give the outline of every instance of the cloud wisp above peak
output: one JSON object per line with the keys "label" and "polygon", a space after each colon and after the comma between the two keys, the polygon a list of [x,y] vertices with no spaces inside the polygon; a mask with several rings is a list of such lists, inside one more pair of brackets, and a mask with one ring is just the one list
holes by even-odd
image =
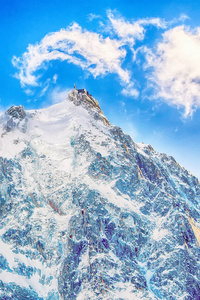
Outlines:
{"label": "cloud wisp above peak", "polygon": [[[25,53],[20,57],[14,56],[12,60],[13,65],[19,70],[14,76],[19,79],[22,87],[26,89],[39,86],[43,89],[43,93],[47,90],[42,83],[42,72],[48,67],[50,62],[55,60],[64,61],[79,66],[82,70],[90,73],[95,78],[98,76],[104,76],[108,74],[117,74],[123,89],[122,94],[129,96],[136,97],[140,94],[134,86],[134,80],[131,68],[126,68],[123,64],[127,54],[126,46],[131,46],[131,50],[133,54],[135,53],[133,47],[135,39],[141,40],[144,38],[145,32],[144,26],[151,25],[158,27],[163,27],[164,23],[159,18],[149,19],[141,19],[132,24],[114,16],[112,12],[108,10],[107,15],[112,28],[107,36],[103,36],[93,31],[89,31],[83,28],[75,22],[66,28],[59,31],[47,34],[42,40],[34,45],[29,45]],[[111,31],[117,33],[117,37],[113,38]],[[48,82],[55,81],[48,78]],[[92,19],[97,17],[91,14]]]}
{"label": "cloud wisp above peak", "polygon": [[[141,91],[144,96],[147,86],[151,86],[151,98],[163,101],[169,105],[175,106],[179,108],[184,108],[184,117],[191,116],[196,109],[200,107],[200,28],[192,31],[184,25],[176,26],[178,22],[183,22],[189,17],[182,15],[178,18],[168,22],[160,18],[144,18],[133,21],[126,20],[109,9],[107,12],[107,24],[101,34],[83,28],[75,22],[66,28],[46,35],[41,41],[33,45],[29,45],[25,53],[20,57],[14,56],[12,60],[13,65],[18,69],[16,76],[20,81],[22,87],[31,95],[31,89],[38,86],[41,88],[40,97],[45,94],[51,84],[55,84],[59,75],[57,71],[53,78],[47,78],[43,79],[42,75],[49,66],[51,61],[57,61],[70,63],[79,67],[85,72],[89,73],[95,78],[99,76],[105,76],[108,74],[116,74],[122,89],[121,94],[127,97],[138,98]],[[155,40],[151,40],[151,46],[146,44],[145,38],[151,28],[158,29],[159,43]],[[91,20],[100,16],[91,14]],[[137,71],[139,79],[144,82],[137,82]],[[135,43],[139,40],[139,44]],[[142,86],[143,91],[140,90]]]}
{"label": "cloud wisp above peak", "polygon": [[77,65],[83,69],[88,71],[95,77],[100,75],[104,75],[108,73],[113,73],[117,74],[122,82],[127,83],[130,79],[129,72],[121,67],[122,62],[126,55],[126,51],[121,46],[120,41],[108,37],[104,38],[97,33],[85,30],[76,23],[74,23],[65,29],[61,29],[60,31],[48,34],[38,43],[34,45],[29,45],[26,52],[20,57],[13,57],[12,63],[20,71],[15,75],[20,81],[22,87],[28,86],[38,86],[40,77],[34,74],[38,71],[44,68],[51,61],[56,60],[65,61]]}

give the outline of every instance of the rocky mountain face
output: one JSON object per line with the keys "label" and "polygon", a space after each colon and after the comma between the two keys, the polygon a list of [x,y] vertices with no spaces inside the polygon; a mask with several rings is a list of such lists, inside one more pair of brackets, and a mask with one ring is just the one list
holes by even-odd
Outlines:
{"label": "rocky mountain face", "polygon": [[0,183],[0,299],[63,300],[105,299],[110,300],[139,299],[200,300],[200,185],[197,179],[179,165],[173,157],[158,153],[149,145],[137,144],[118,127],[111,125],[102,112],[97,101],[89,94],[72,90],[65,101],[45,109],[34,111],[25,111],[22,106],[13,106],[0,116]]}

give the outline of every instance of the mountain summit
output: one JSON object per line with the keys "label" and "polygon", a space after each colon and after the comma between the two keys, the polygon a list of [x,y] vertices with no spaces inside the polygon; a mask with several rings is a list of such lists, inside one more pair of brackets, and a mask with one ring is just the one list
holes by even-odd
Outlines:
{"label": "mountain summit", "polygon": [[13,106],[0,116],[0,178],[1,182],[0,191],[0,299],[58,300],[63,299],[75,300],[96,299],[111,300],[140,299],[191,300],[200,299],[200,269],[199,265],[200,253],[200,185],[197,179],[177,163],[173,157],[158,153],[149,145],[137,144],[118,127],[111,125],[101,110],[97,101],[87,91],[74,89],[69,94],[66,100],[50,107],[35,111],[25,111],[22,106]]}

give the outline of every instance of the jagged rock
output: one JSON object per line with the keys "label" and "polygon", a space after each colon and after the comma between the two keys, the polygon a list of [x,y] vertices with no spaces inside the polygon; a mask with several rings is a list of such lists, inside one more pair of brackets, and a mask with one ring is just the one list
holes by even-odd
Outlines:
{"label": "jagged rock", "polygon": [[23,106],[21,105],[17,106],[13,106],[9,108],[6,112],[6,113],[14,118],[20,119],[24,119],[26,116],[26,114]]}
{"label": "jagged rock", "polygon": [[[27,124],[28,119],[25,111],[23,106],[19,105],[20,106],[13,106],[8,109],[5,114],[9,118],[6,118],[6,122],[5,122],[3,127],[4,131],[1,135],[2,137],[9,132],[10,132],[16,129],[17,127],[21,132],[25,133],[26,132]],[[30,116],[32,115],[31,113]]]}
{"label": "jagged rock", "polygon": [[68,96],[71,101],[77,106],[81,105],[83,107],[87,109],[89,113],[93,115],[94,119],[103,121],[105,125],[110,125],[109,121],[108,120],[104,115],[99,105],[98,101],[91,96],[85,89],[82,89],[78,90],[74,89]]}

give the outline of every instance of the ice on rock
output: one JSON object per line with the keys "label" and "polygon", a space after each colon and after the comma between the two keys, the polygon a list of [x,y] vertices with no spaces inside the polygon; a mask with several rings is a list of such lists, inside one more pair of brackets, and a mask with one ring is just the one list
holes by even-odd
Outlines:
{"label": "ice on rock", "polygon": [[24,133],[26,132],[27,120],[27,116],[23,106],[19,105],[20,106],[13,106],[9,108],[6,112],[1,118],[3,122],[2,123],[4,131],[2,132],[1,137],[2,137],[9,132],[13,131],[17,128],[18,129],[22,132]]}
{"label": "ice on rock", "polygon": [[199,263],[200,251],[199,243],[200,187],[198,180],[178,164],[172,157],[158,153],[149,145],[137,144],[117,126],[111,125],[101,110],[99,104],[87,91],[74,89],[63,102],[35,112],[26,110],[21,106],[14,106],[0,116],[0,183],[0,299],[16,299],[49,300],[74,299],[109,300],[134,299],[197,300],[200,296],[200,267]]}
{"label": "ice on rock", "polygon": [[23,106],[19,105],[20,106],[13,106],[9,108],[6,112],[6,113],[14,118],[20,119],[24,119],[26,116],[26,114]]}

